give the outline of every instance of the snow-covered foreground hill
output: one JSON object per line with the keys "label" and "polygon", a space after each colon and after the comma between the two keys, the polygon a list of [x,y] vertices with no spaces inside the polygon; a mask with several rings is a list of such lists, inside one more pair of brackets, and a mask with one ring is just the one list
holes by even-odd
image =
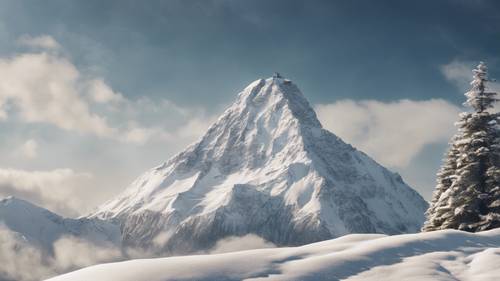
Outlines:
{"label": "snow-covered foreground hill", "polygon": [[354,234],[335,239],[298,247],[263,249],[212,255],[203,255],[137,260],[93,266],[50,279],[50,281],[146,281],[193,280],[215,281],[230,280],[309,280],[313,281],[328,280],[383,280],[387,281],[416,280],[452,280],[491,281],[500,280],[500,229],[475,234],[452,230],[423,233],[388,236],[377,234]]}

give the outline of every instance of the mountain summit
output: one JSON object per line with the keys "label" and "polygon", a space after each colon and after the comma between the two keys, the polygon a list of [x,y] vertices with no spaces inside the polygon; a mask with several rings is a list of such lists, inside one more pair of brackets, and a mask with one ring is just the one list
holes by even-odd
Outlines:
{"label": "mountain summit", "polygon": [[261,79],[253,82],[240,93],[236,102],[226,110],[199,141],[161,165],[143,174],[116,198],[106,203],[90,216],[119,222],[122,228],[124,243],[129,245],[154,247],[163,251],[183,253],[210,248],[218,240],[228,236],[237,236],[253,233],[278,245],[299,245],[332,238],[351,233],[381,233],[394,234],[418,231],[422,225],[427,204],[420,195],[403,182],[400,176],[391,172],[322,127],[314,111],[295,84],[279,75],[265,80]]}

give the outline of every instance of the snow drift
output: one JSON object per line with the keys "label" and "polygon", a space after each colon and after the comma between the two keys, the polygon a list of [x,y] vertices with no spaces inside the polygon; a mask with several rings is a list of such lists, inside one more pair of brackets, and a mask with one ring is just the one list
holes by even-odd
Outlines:
{"label": "snow drift", "polygon": [[453,230],[447,230],[424,233],[389,236],[377,234],[353,234],[332,240],[320,242],[300,247],[263,249],[212,255],[187,256],[153,259],[133,260],[125,262],[98,265],[50,279],[50,281],[154,281],[187,280],[207,281],[220,280],[284,280],[289,281],[298,280],[302,281],[341,280],[384,280],[388,281],[413,280],[423,281],[450,280],[491,281],[498,280],[500,273],[500,229],[475,234]]}
{"label": "snow drift", "polygon": [[387,170],[369,157],[322,128],[313,110],[296,85],[285,79],[276,77],[254,81],[240,93],[236,102],[224,112],[200,140],[163,164],[143,174],[120,195],[101,206],[88,217],[118,222],[121,226],[124,245],[157,249],[162,252],[185,253],[211,248],[219,240],[229,236],[255,234],[277,245],[299,245],[329,239],[351,233],[379,233],[394,234],[416,232],[422,225],[427,204],[420,195],[403,182],[400,176]]}

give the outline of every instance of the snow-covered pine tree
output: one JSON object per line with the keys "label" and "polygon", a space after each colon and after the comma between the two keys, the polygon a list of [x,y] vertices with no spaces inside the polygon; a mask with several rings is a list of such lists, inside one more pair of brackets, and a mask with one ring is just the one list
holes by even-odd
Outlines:
{"label": "snow-covered pine tree", "polygon": [[465,105],[470,106],[474,111],[460,114],[460,120],[457,124],[459,128],[458,132],[453,138],[444,163],[437,176],[437,185],[430,207],[427,212],[427,220],[424,225],[423,231],[428,231],[451,228],[474,232],[500,227],[500,131],[497,122],[499,114],[487,112],[497,100],[496,93],[487,91],[486,84],[488,82],[487,67],[482,61],[473,72],[474,79],[471,83],[472,89],[465,94],[467,98]]}
{"label": "snow-covered pine tree", "polygon": [[[457,166],[458,150],[456,146],[453,141],[455,138],[450,143],[451,148],[448,151],[444,160],[444,163],[437,174],[437,185],[435,190],[433,196],[430,206],[426,213],[427,219],[423,229],[425,231],[434,230],[436,226],[440,226],[443,222],[443,214],[451,211],[447,205],[447,200],[442,200],[441,198],[445,199],[450,193],[445,193],[449,188],[452,184],[455,178],[456,178],[455,173]],[[447,196],[443,196],[444,193]]]}

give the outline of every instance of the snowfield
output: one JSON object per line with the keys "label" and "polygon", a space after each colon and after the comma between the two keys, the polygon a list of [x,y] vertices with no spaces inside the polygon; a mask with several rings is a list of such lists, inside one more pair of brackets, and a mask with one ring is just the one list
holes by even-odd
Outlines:
{"label": "snowfield", "polygon": [[416,280],[469,280],[473,281],[500,280],[500,228],[476,234],[452,230],[447,230],[432,232],[389,236],[378,234],[354,234],[335,239],[297,247],[263,249],[243,251],[223,254],[186,256],[163,258],[134,260],[93,266],[47,280],[54,281],[156,281],[181,280],[288,280],[383,280],[387,281]]}

